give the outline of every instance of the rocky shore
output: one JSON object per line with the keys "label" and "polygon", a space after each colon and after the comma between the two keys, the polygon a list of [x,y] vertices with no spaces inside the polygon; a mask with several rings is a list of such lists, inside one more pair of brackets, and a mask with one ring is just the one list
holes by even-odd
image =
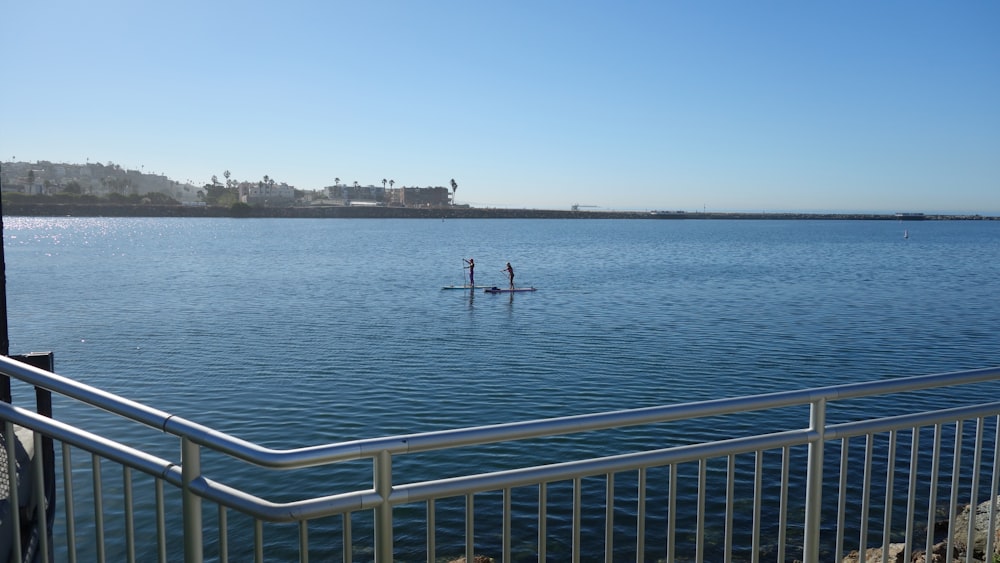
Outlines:
{"label": "rocky shore", "polygon": [[[867,563],[958,563],[969,561],[976,563],[995,563],[1000,561],[1000,518],[991,533],[989,530],[989,516],[991,501],[987,500],[975,507],[974,515],[972,505],[966,505],[950,524],[947,520],[938,522],[934,530],[936,541],[929,556],[922,543],[918,546],[911,546],[911,556],[908,560],[904,558],[906,551],[906,543],[891,543],[888,547],[888,559],[883,559],[883,550],[881,546],[866,549],[863,560]],[[840,563],[857,563],[862,560],[861,554],[855,549],[844,557]],[[483,555],[476,555],[471,563],[494,563],[498,559]],[[990,532],[994,538],[991,556],[986,554],[987,540]],[[952,555],[948,558],[948,527],[952,527],[951,544]],[[448,559],[448,563],[467,563],[464,556],[454,559]],[[970,548],[969,541],[969,530],[970,520],[973,524],[972,544]],[[1000,514],[1000,496],[993,500]],[[794,563],[802,563],[796,559]]]}
{"label": "rocky shore", "polygon": [[[736,213],[641,211],[595,211],[456,207],[432,208],[353,206],[256,207],[241,205],[228,207],[136,204],[82,204],[15,202],[3,202],[3,214],[10,216],[143,217],[228,217],[251,218],[403,218],[428,219],[491,218],[584,219],[633,219],[688,220],[723,219],[770,220],[899,220],[895,214],[756,213]],[[1000,220],[1000,217],[975,215],[922,215],[919,220]]]}
{"label": "rocky shore", "polygon": [[[888,545],[888,559],[883,561],[883,547],[868,548],[865,552],[864,562],[869,563],[954,563],[970,561],[977,563],[994,563],[1000,560],[1000,517],[996,521],[993,529],[989,530],[989,521],[991,501],[987,500],[974,507],[966,505],[950,524],[946,521],[938,522],[935,530],[937,539],[929,555],[922,546],[911,546],[912,554],[909,560],[905,560],[906,543],[893,543]],[[842,563],[858,563],[861,559],[861,554],[857,551],[853,551],[843,558]],[[986,550],[989,535],[993,535],[992,552],[987,555]],[[992,500],[1000,514],[1000,496]],[[951,554],[948,553],[949,543],[948,531],[951,527]],[[970,522],[972,526],[972,544],[969,544]]]}

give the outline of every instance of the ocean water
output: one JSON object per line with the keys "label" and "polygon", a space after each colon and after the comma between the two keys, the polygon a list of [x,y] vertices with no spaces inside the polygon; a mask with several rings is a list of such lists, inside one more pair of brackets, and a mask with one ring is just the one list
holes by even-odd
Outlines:
{"label": "ocean water", "polygon": [[[11,353],[53,350],[61,374],[258,443],[285,448],[370,437],[605,411],[1000,365],[1000,222],[593,220],[505,220],[57,218],[3,218]],[[175,459],[176,444],[59,401],[56,410],[80,424]],[[276,480],[250,470],[231,479],[278,501],[316,492],[313,476]],[[538,292],[502,295],[440,289],[464,282],[463,258],[475,257],[478,283],[505,286],[504,263],[512,262],[517,285],[538,287]],[[397,472],[468,471],[469,459],[444,459],[431,468],[400,462]],[[644,445],[650,438],[635,431],[615,443],[589,445],[595,454]],[[335,477],[333,484],[370,486],[370,475],[364,467],[357,475]],[[515,463],[525,452],[495,450],[489,464]],[[782,419],[748,421],[754,428],[781,427]],[[396,544],[405,545],[423,532],[399,531]],[[540,462],[568,453],[557,449],[535,454]],[[691,427],[682,439],[694,439],[712,429]],[[952,398],[928,395],[928,406],[946,404]]]}

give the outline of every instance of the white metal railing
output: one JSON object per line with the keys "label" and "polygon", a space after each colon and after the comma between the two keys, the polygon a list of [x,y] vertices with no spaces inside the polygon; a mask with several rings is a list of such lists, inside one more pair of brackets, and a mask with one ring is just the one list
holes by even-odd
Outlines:
{"label": "white metal railing", "polygon": [[[367,558],[378,561],[423,559],[432,563],[445,554],[470,561],[481,551],[502,560],[643,561],[775,560],[838,561],[848,550],[881,545],[886,561],[890,542],[906,541],[906,561],[912,549],[931,549],[938,519],[952,520],[959,506],[998,497],[1000,484],[1000,393],[1000,368],[918,376],[682,404],[387,437],[282,450],[264,447],[41,369],[0,356],[0,373],[34,388],[73,399],[176,438],[180,458],[170,460],[87,431],[67,421],[12,404],[0,403],[9,460],[13,458],[14,428],[30,429],[37,444],[33,477],[42,478],[41,439],[52,439],[62,470],[55,504],[62,507],[50,542],[41,546],[42,557],[70,560],[177,560],[182,544],[184,561],[285,558],[291,550],[300,561]],[[665,424],[720,417],[750,417],[754,412],[784,408],[809,409],[798,427],[729,435],[721,425],[713,437],[673,445],[433,478],[407,480],[407,470],[393,471],[394,461],[429,452],[453,453],[490,444],[506,444],[515,449],[538,440],[649,427],[652,437]],[[372,486],[277,502],[224,482],[228,475],[203,473],[202,457],[209,454],[280,475],[363,460],[370,462]],[[944,399],[951,390],[973,388],[967,404],[873,418],[872,399],[909,397],[934,388]],[[858,399],[868,401],[856,412],[832,407]],[[439,542],[442,534],[464,536],[459,554],[453,542]],[[116,467],[122,472],[118,484],[106,474]],[[989,513],[990,530],[996,527],[995,502]],[[79,450],[90,456],[90,465],[80,461]],[[22,550],[19,536],[11,538],[15,550]],[[405,531],[406,549],[395,539]],[[991,534],[985,549],[991,554],[994,540]],[[938,506],[948,506],[943,519]]]}

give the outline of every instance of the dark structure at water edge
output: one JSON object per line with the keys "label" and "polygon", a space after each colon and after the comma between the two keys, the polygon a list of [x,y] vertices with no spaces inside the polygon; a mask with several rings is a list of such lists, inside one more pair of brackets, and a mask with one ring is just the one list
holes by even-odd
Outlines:
{"label": "dark structure at water edge", "polygon": [[703,220],[708,219],[785,220],[891,220],[895,221],[936,220],[996,220],[1000,217],[976,215],[940,215],[917,213],[874,214],[727,212],[560,210],[456,207],[327,206],[267,207],[236,205],[231,207],[135,204],[83,204],[22,202],[4,201],[3,214],[10,216],[148,217],[226,217],[249,218],[402,218],[425,219],[525,218],[552,219],[620,219]]}

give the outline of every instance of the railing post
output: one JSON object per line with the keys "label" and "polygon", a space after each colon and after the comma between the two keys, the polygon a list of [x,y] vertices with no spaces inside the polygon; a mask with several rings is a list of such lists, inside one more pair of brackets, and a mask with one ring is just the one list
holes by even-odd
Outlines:
{"label": "railing post", "polygon": [[389,501],[392,485],[391,453],[382,449],[375,458],[375,481],[374,485],[376,493],[382,499],[379,505],[375,510],[375,559],[377,563],[391,563],[393,559],[393,526],[392,507]]}
{"label": "railing post", "polygon": [[182,479],[183,485],[182,500],[184,520],[183,524],[185,563],[202,563],[204,555],[203,549],[202,508],[201,499],[191,491],[190,484],[201,475],[200,464],[200,451],[198,445],[186,437],[182,437],[181,444]]}
{"label": "railing post", "polygon": [[804,528],[803,561],[818,561],[821,523],[821,515],[825,430],[826,399],[821,397],[813,400],[810,407],[810,439],[808,447],[808,460],[806,494],[806,504]]}

